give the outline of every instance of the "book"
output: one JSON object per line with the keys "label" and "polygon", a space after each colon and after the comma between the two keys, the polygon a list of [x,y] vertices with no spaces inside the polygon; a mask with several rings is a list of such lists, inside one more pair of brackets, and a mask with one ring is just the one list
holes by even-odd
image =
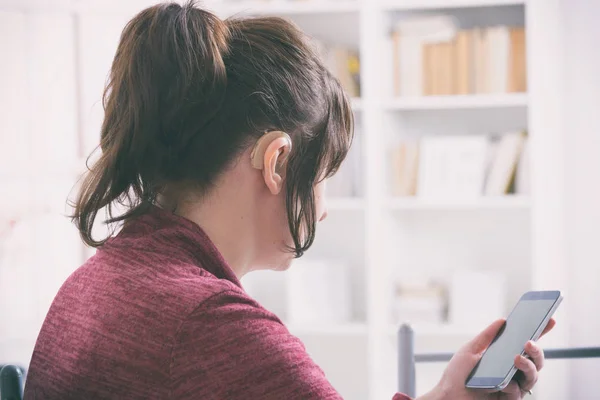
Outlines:
{"label": "book", "polygon": [[393,92],[395,96],[401,96],[400,66],[400,60],[401,56],[400,47],[400,33],[397,31],[392,31],[392,54],[393,66],[392,70],[393,76]]}
{"label": "book", "polygon": [[439,95],[449,95],[453,94],[453,71],[454,67],[453,58],[453,40],[448,42],[444,42],[439,44],[440,52],[440,63],[438,67],[440,74],[440,86]]}
{"label": "book", "polygon": [[[430,85],[438,89],[438,80],[440,84],[440,90],[444,91],[445,80],[444,75],[447,71],[440,68],[434,60],[443,62],[445,51],[428,49],[428,45],[442,43],[449,44],[453,39],[457,30],[457,23],[453,17],[441,15],[401,20],[396,25],[392,37],[394,60],[394,94],[401,96],[421,96],[427,93]],[[429,73],[441,74],[443,75],[432,77]]]}
{"label": "book", "polygon": [[472,84],[471,93],[475,94],[480,93],[481,89],[481,69],[482,65],[481,42],[481,33],[479,28],[474,28],[472,31],[472,59],[473,74],[471,78]]}
{"label": "book", "polygon": [[508,27],[503,26],[487,28],[487,41],[485,50],[487,54],[487,65],[488,71],[487,91],[491,93],[505,93],[508,86],[510,47],[510,33]]}
{"label": "book", "polygon": [[360,97],[361,90],[360,89],[361,86],[360,81],[360,62],[359,55],[357,51],[350,51],[347,58],[346,62],[347,66],[346,67],[350,75],[352,83],[352,97]]}
{"label": "book", "polygon": [[464,30],[457,33],[454,45],[454,74],[453,78],[454,84],[453,94],[463,95],[470,94],[472,91],[471,85],[472,65],[472,31],[468,30]]}
{"label": "book", "polygon": [[423,95],[422,81],[423,82],[422,74],[423,70],[422,61],[422,45],[419,37],[400,33],[397,36],[397,42],[399,57],[399,63],[398,67],[399,75],[399,89],[398,91],[401,96],[413,97]]}
{"label": "book", "polygon": [[477,79],[477,89],[476,93],[480,94],[489,93],[489,51],[487,50],[489,45],[488,36],[488,31],[484,29],[478,29],[476,34],[477,38],[477,63],[476,67]]}
{"label": "book", "polygon": [[473,94],[477,93],[477,56],[476,49],[478,30],[476,29],[472,29],[468,31],[469,40],[468,41],[469,52],[468,57],[469,79],[469,90],[468,94]]}
{"label": "book", "polygon": [[394,94],[400,96],[458,95],[497,93],[522,92],[526,91],[526,58],[525,27],[496,26],[459,30],[456,22],[450,18],[446,19],[439,16],[434,16],[400,21],[392,32],[394,72]]}
{"label": "book", "polygon": [[433,94],[433,84],[432,77],[435,71],[435,66],[433,58],[433,50],[434,44],[425,44],[423,50],[422,58],[423,72],[422,80],[423,90],[423,95],[428,96]]}
{"label": "book", "polygon": [[525,136],[524,132],[511,132],[503,135],[498,143],[496,153],[487,177],[484,190],[484,194],[490,196],[497,196],[507,194],[514,180],[516,168],[522,151],[525,140]]}
{"label": "book", "polygon": [[490,176],[490,172],[492,168],[498,152],[499,144],[501,139],[501,135],[493,134],[488,137],[488,145],[485,166],[485,177],[482,188],[482,194],[484,193],[487,182]]}
{"label": "book", "polygon": [[439,43],[433,43],[426,46],[429,48],[430,63],[428,71],[428,79],[429,95],[438,95],[440,91],[440,78],[440,68],[439,70],[440,58]]}
{"label": "book", "polygon": [[352,59],[356,57],[356,53],[349,49],[341,47],[332,48],[328,62],[334,74],[339,80],[342,86],[351,97],[358,97],[360,96],[358,84],[349,67]]}
{"label": "book", "polygon": [[412,196],[416,195],[417,185],[419,149],[418,141],[409,141],[401,143],[392,153],[392,164],[393,186],[393,195],[398,196]]}
{"label": "book", "polygon": [[529,138],[526,138],[523,144],[523,146],[516,170],[515,183],[515,193],[521,195],[529,195],[531,192],[531,185],[530,148]]}
{"label": "book", "polygon": [[470,198],[480,196],[485,175],[485,164],[487,152],[488,141],[486,136],[453,136],[427,137],[422,139],[420,143],[420,153],[419,157],[417,191],[418,196],[426,198]]}
{"label": "book", "polygon": [[507,92],[511,93],[518,92],[527,92],[526,40],[525,33],[525,28],[521,27],[515,27],[510,29],[510,44],[509,67],[509,76],[507,84]]}

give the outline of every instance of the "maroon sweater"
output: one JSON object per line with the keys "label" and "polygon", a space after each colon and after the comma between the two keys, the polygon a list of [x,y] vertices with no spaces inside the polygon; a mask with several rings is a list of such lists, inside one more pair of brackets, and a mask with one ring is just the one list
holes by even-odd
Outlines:
{"label": "maroon sweater", "polygon": [[323,372],[310,358],[300,340],[290,334],[281,321],[246,294],[237,278],[207,236],[196,224],[155,207],[147,214],[127,223],[119,235],[107,243],[89,260],[68,278],[57,295],[48,313],[38,338],[29,369],[25,390],[25,399],[340,399],[339,395],[327,380]]}

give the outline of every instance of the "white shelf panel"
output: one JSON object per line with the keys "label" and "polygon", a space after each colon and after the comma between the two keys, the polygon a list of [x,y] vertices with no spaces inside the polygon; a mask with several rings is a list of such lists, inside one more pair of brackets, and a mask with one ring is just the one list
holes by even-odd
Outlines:
{"label": "white shelf panel", "polygon": [[353,198],[351,197],[347,198],[343,198],[339,197],[337,198],[329,198],[327,201],[327,206],[329,210],[363,210],[365,207],[365,201],[361,198]]}
{"label": "white shelf panel", "polygon": [[207,3],[215,10],[223,13],[227,15],[233,15],[238,13],[268,15],[287,15],[310,14],[325,14],[338,13],[359,12],[360,6],[359,1],[346,1],[342,0],[336,1],[323,1],[311,0],[309,1],[227,1]]}
{"label": "white shelf panel", "polygon": [[[333,0],[329,1],[323,0],[295,1],[264,1],[208,0],[200,4],[200,8],[205,8],[226,15],[233,15],[238,13],[260,15],[287,15],[310,14],[323,14],[357,12],[360,10],[360,2],[351,0]],[[117,0],[32,0],[25,1],[18,0],[0,0],[0,9],[42,11],[57,11],[94,12],[108,14],[132,15],[159,2],[154,0],[131,0],[124,2]]]}
{"label": "white shelf panel", "polygon": [[474,210],[517,209],[528,209],[531,203],[529,198],[525,196],[514,196],[508,195],[499,197],[484,197],[460,200],[448,199],[449,200],[442,199],[438,200],[430,199],[424,199],[416,197],[410,198],[392,198],[388,199],[387,204],[390,209],[397,210]]}
{"label": "white shelf panel", "polygon": [[383,0],[381,4],[385,10],[413,10],[430,9],[453,8],[468,8],[473,7],[496,6],[523,5],[526,0]]}
{"label": "white shelf panel", "polygon": [[364,323],[354,322],[356,323],[340,324],[335,324],[327,325],[329,324],[309,325],[287,325],[288,329],[292,334],[300,336],[367,336],[367,325]]}
{"label": "white shelf panel", "polygon": [[353,97],[351,100],[352,105],[352,109],[355,111],[361,111],[363,107],[362,99],[358,97]]}
{"label": "white shelf panel", "polygon": [[61,11],[69,11],[73,9],[74,0],[26,0],[0,0],[0,10],[17,11],[27,12],[34,11],[54,12]]}
{"label": "white shelf panel", "polygon": [[[414,332],[415,336],[428,337],[472,337],[478,334],[484,327],[479,330],[473,327],[468,327],[455,325],[448,323],[441,323],[437,324],[433,323],[419,323],[411,325]],[[393,325],[389,327],[388,333],[392,335],[398,335],[398,330],[400,325]]]}
{"label": "white shelf panel", "polygon": [[435,96],[428,96],[408,98],[397,98],[384,102],[384,108],[389,110],[410,111],[445,110],[468,109],[485,109],[504,108],[527,107],[528,103],[528,98],[526,93],[518,93],[516,94],[501,94],[479,95]]}

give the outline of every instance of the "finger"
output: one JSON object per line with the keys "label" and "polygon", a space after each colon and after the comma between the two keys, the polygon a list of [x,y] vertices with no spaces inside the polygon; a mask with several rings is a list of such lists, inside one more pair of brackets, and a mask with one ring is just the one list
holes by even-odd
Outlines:
{"label": "finger", "polygon": [[556,320],[555,322],[554,318],[551,318],[540,336],[540,338],[553,329],[556,324]]}
{"label": "finger", "polygon": [[464,350],[472,354],[478,354],[483,352],[489,346],[505,323],[505,319],[499,319],[491,324],[483,331],[473,339],[465,345]]}
{"label": "finger", "polygon": [[536,367],[537,371],[539,371],[543,368],[544,364],[544,354],[540,346],[538,346],[534,341],[528,341],[525,346],[525,351],[527,355],[531,358]]}
{"label": "finger", "polygon": [[[500,392],[507,394],[516,395],[515,397],[520,398],[520,395],[521,397],[523,391],[517,382],[513,380]],[[514,396],[510,396],[511,399]]]}
{"label": "finger", "polygon": [[534,386],[537,381],[538,377],[538,373],[535,364],[530,360],[520,355],[515,357],[515,365],[523,374],[524,378],[518,382],[521,389],[525,391],[531,390]]}

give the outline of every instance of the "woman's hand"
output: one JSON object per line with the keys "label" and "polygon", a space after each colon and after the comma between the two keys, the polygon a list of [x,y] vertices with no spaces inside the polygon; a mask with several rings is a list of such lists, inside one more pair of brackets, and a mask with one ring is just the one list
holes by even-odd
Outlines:
{"label": "woman's hand", "polygon": [[[528,342],[525,347],[525,351],[531,360],[519,355],[515,355],[515,365],[519,370],[513,379],[505,389],[500,392],[491,392],[483,390],[475,390],[466,388],[465,383],[470,373],[505,322],[505,320],[497,320],[476,337],[461,348],[453,357],[446,369],[438,385],[431,392],[419,399],[426,400],[451,399],[456,400],[473,400],[477,399],[488,400],[494,399],[513,400],[519,400],[536,384],[538,377],[538,372],[543,367],[544,357],[542,349],[534,342]],[[552,318],[542,334],[542,336],[554,327],[555,322]]]}

